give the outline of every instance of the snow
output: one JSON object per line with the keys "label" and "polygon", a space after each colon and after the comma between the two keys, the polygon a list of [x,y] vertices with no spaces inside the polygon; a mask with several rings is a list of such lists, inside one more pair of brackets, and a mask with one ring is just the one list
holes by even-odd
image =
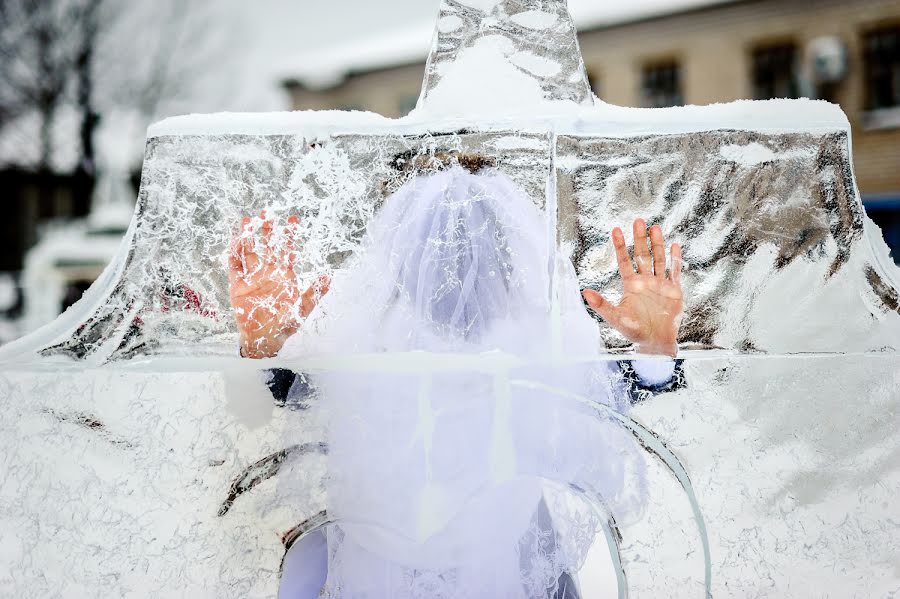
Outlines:
{"label": "snow", "polygon": [[[569,103],[535,101],[523,110],[496,100],[480,103],[471,102],[451,92],[445,97],[438,96],[431,104],[400,119],[389,119],[375,113],[354,111],[305,111],[262,113],[220,113],[171,117],[153,124],[148,129],[148,138],[167,136],[233,134],[303,134],[309,139],[341,133],[376,134],[394,132],[409,134],[423,133],[430,129],[456,129],[471,126],[479,130],[501,130],[513,128],[525,131],[552,130],[560,134],[632,136],[656,132],[672,133],[718,129],[744,129],[758,131],[808,131],[849,130],[849,121],[838,106],[820,100],[747,100],[724,104],[653,109],[620,107],[599,102],[595,107],[582,107]],[[522,95],[536,93],[535,88],[517,75],[518,79],[501,88],[491,87],[493,91],[522,99]],[[797,112],[803,113],[806,117],[798,123]]]}
{"label": "snow", "polygon": [[737,163],[743,166],[754,166],[775,160],[781,160],[798,158],[801,159],[809,159],[813,158],[812,153],[814,150],[810,148],[777,154],[773,151],[755,142],[745,146],[733,145],[725,145],[720,148],[720,154],[723,159]]}
{"label": "snow", "polygon": [[[228,369],[163,374],[116,368],[68,372],[0,373],[0,451],[17,465],[0,488],[3,524],[0,528],[0,592],[23,597],[51,596],[59,587],[80,588],[79,595],[228,597],[275,596],[282,547],[278,536],[322,505],[314,500],[305,511],[287,483],[292,478],[314,478],[322,473],[315,458],[286,463],[276,477],[238,499],[226,517],[214,517],[231,481],[248,464],[312,435],[303,414],[274,409],[250,368],[235,359]],[[896,460],[889,459],[897,444],[895,421],[884,416],[896,408],[899,365],[895,356],[726,357],[708,354],[688,360],[689,388],[642,405],[635,414],[643,424],[660,434],[686,465],[706,518],[714,558],[713,593],[716,597],[744,597],[758,590],[761,578],[782,597],[806,597],[818,591],[848,597],[863,589],[868,596],[886,596],[896,585],[896,525],[890,494],[900,483]],[[703,595],[703,567],[698,536],[683,494],[671,474],[652,461],[649,476],[651,502],[644,520],[624,528],[622,545],[632,595]],[[583,573],[585,590],[610,595],[609,555],[602,543]],[[96,431],[57,417],[86,413],[105,425]]]}
{"label": "snow", "polygon": [[85,276],[93,277],[114,259],[123,247],[121,233],[117,232],[107,235],[88,235],[87,222],[77,225],[69,225],[64,229],[47,232],[39,243],[30,250],[26,256],[22,284],[26,300],[23,322],[26,331],[35,331],[53,320],[58,315],[64,292],[62,279],[58,273],[62,264],[75,264],[85,269]]}
{"label": "snow", "polygon": [[482,11],[489,12],[495,8],[502,0],[459,0],[460,4]]}
{"label": "snow", "polygon": [[544,77],[553,76],[560,72],[561,66],[557,63],[530,52],[520,51],[509,56],[509,62],[535,75]]}
{"label": "snow", "polygon": [[449,15],[439,19],[437,28],[440,33],[450,33],[458,30],[463,25],[463,21],[458,15]]}
{"label": "snow", "polygon": [[549,28],[555,24],[557,20],[557,16],[555,14],[537,10],[531,10],[518,13],[510,18],[516,24],[532,29],[545,29]]}
{"label": "snow", "polygon": [[249,134],[299,133],[307,132],[308,137],[314,138],[320,134],[326,135],[338,130],[349,132],[363,130],[377,130],[391,126],[391,120],[374,113],[357,111],[296,111],[292,112],[195,114],[167,118],[150,126],[147,133],[148,138],[172,135]]}
{"label": "snow", "polygon": [[[482,112],[497,114],[509,114],[511,110],[520,113],[536,109],[543,103],[543,94],[537,82],[516,68],[507,57],[514,49],[506,38],[498,36],[487,36],[479,39],[474,46],[461,50],[455,61],[441,73],[440,83],[432,92],[429,102],[430,111],[445,114],[475,114]],[[542,65],[538,61],[528,61],[529,66]],[[510,98],[515,98],[517,102],[510,104]]]}

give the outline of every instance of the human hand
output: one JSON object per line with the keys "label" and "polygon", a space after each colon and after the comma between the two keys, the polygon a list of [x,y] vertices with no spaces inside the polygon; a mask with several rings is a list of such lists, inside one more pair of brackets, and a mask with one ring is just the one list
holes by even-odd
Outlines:
{"label": "human hand", "polygon": [[636,219],[633,224],[634,236],[634,256],[637,267],[636,273],[626,247],[623,232],[618,227],[613,230],[612,238],[624,287],[622,297],[618,305],[614,305],[597,292],[589,289],[583,290],[583,295],[589,306],[607,322],[637,346],[638,352],[668,355],[674,357],[677,353],[678,330],[683,306],[683,295],[681,285],[682,253],[680,244],[673,243],[671,247],[671,272],[666,276],[665,246],[661,227],[654,225],[650,230],[651,252],[648,248],[646,223],[641,219]]}
{"label": "human hand", "polygon": [[299,218],[291,216],[278,244],[274,243],[273,235],[274,223],[261,212],[262,223],[258,239],[251,229],[252,218],[246,217],[242,220],[240,233],[232,240],[229,250],[229,276],[230,298],[240,336],[241,356],[253,358],[264,358],[276,355],[287,339],[297,330],[300,320],[312,312],[319,298],[327,292],[330,281],[327,276],[322,276],[304,292],[300,290],[293,268],[295,256],[294,238]]}

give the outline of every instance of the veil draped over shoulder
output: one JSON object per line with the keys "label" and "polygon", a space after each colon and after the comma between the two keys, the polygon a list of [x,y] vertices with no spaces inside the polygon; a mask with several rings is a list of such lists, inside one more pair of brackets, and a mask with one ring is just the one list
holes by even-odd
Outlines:
{"label": "veil draped over shoulder", "polygon": [[[434,174],[413,178],[386,200],[351,265],[335,277],[330,292],[281,354],[320,352],[398,355],[398,364],[373,371],[317,375],[329,439],[327,494],[329,515],[336,522],[328,531],[328,577],[323,594],[334,597],[509,598],[548,597],[562,574],[578,570],[606,517],[629,518],[642,510],[643,464],[630,436],[607,417],[565,396],[578,395],[620,410],[605,363],[561,360],[564,356],[595,357],[601,345],[597,326],[583,308],[572,263],[558,254],[548,223],[530,199],[506,176],[491,168],[474,174],[456,166]],[[453,368],[454,357],[483,356],[485,367]],[[584,494],[564,492],[548,495],[548,488],[583,490]],[[519,360],[517,366],[501,367],[503,355]]]}

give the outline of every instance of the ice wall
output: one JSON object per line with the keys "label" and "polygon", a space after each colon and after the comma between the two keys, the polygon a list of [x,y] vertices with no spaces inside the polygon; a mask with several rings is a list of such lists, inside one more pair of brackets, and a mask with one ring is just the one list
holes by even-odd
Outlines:
{"label": "ice wall", "polygon": [[[174,119],[150,132],[135,223],[110,280],[49,329],[5,349],[8,356],[59,355],[101,362],[153,355],[232,355],[237,337],[228,301],[225,250],[242,216],[265,211],[281,221],[292,213],[301,217],[299,274],[306,282],[340,267],[359,241],[369,220],[389,193],[410,178],[434,168],[433,162],[477,155],[512,178],[548,215],[548,226],[556,228],[559,242],[570,252],[583,283],[615,296],[619,282],[609,238],[611,226],[627,224],[638,215],[661,224],[667,237],[685,246],[687,305],[680,339],[685,348],[716,348],[744,352],[848,352],[897,350],[900,327],[895,271],[877,229],[865,217],[852,174],[850,134],[837,107],[784,101],[711,108],[712,122],[706,124],[688,109],[668,111],[670,121],[646,127],[657,131],[633,133],[621,115],[602,106],[545,123],[533,118],[514,124],[473,119],[466,128],[446,132],[425,122],[405,121],[391,134],[376,119],[344,125],[339,117],[324,131],[303,114],[282,116],[282,128],[300,130],[299,134],[229,133],[229,129],[253,131],[256,117],[221,117],[206,123]],[[808,113],[811,105],[831,121],[781,132],[777,119],[798,109]],[[604,329],[609,349],[628,347],[612,330]],[[634,110],[629,119],[639,123],[644,111]]]}
{"label": "ice wall", "polygon": [[[84,299],[48,327],[0,351],[0,595],[273,597],[287,538],[326,507],[321,496],[323,435],[307,405],[275,405],[257,370],[276,365],[310,373],[337,368],[374,368],[316,360],[261,364],[236,358],[237,337],[228,299],[225,251],[242,215],[301,216],[298,276],[305,281],[341,269],[386,197],[406,180],[452,162],[499,169],[515,181],[547,216],[547,236],[570,254],[583,283],[615,296],[618,284],[608,243],[609,229],[639,215],[662,225],[667,237],[686,247],[686,310],[681,339],[688,387],[640,404],[634,416],[680,459],[703,514],[705,538],[681,480],[648,448],[650,503],[646,519],[618,530],[584,574],[582,584],[607,596],[810,596],[884,596],[900,587],[896,496],[900,491],[900,381],[898,276],[877,229],[865,216],[853,176],[850,127],[839,108],[821,102],[777,101],[659,110],[624,109],[596,103],[587,86],[571,20],[560,1],[444,0],[418,111],[397,122],[372,114],[316,113],[190,116],[166,120],[151,127],[135,217],[118,257]],[[611,352],[628,351],[621,338],[603,328]],[[610,566],[613,578],[604,582],[589,574]]]}
{"label": "ice wall", "polygon": [[[560,211],[560,239],[570,247],[584,285],[608,289],[615,286],[615,259],[609,243],[609,222],[629,222],[639,216],[661,224],[666,234],[685,241],[688,266],[686,288],[690,297],[681,331],[682,347],[723,348],[749,352],[826,352],[897,351],[900,331],[895,272],[878,230],[864,214],[852,174],[848,130],[773,132],[762,128],[632,136],[559,136],[557,150]],[[620,346],[614,331],[608,331],[607,346]]]}

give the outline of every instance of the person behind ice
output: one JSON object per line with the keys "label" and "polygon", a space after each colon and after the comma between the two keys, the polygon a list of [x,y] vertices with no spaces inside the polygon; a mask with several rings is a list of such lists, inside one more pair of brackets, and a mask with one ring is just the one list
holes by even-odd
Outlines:
{"label": "person behind ice", "polygon": [[[546,237],[546,225],[529,199],[509,179],[494,169],[463,169],[458,164],[432,174],[413,177],[385,201],[353,263],[331,281],[324,277],[302,292],[293,273],[295,217],[290,218],[277,244],[273,220],[245,218],[229,252],[231,298],[241,338],[241,355],[252,358],[323,351],[369,352],[422,350],[452,353],[478,353],[498,349],[530,358],[541,356],[552,344],[548,263],[558,264],[563,351],[584,355],[600,348],[599,330],[582,305],[572,264],[540,240]],[[485,469],[490,446],[493,398],[482,376],[458,374],[435,379],[429,391],[430,408],[439,416],[426,468],[420,467],[422,456],[408,448],[419,426],[406,406],[417,406],[418,385],[394,375],[372,375],[363,380],[320,376],[321,394],[332,410],[329,513],[346,524],[305,536],[292,546],[284,561],[280,597],[353,596],[410,596],[579,597],[569,573],[580,564],[587,547],[564,543],[558,532],[565,524],[551,518],[539,486],[524,478],[493,486]],[[645,353],[675,357],[682,302],[680,246],[671,245],[672,267],[667,275],[663,234],[658,224],[650,228],[639,218],[634,223],[634,266],[619,227],[611,235],[625,289],[617,305],[592,290],[582,290],[583,301]],[[597,434],[538,394],[518,393],[513,421],[521,470],[543,475],[543,450],[546,418],[562,420],[571,431],[556,447],[551,472],[596,481],[605,495],[616,496],[625,479],[614,452],[622,440],[608,442],[609,460],[594,460],[570,439],[597,439]],[[608,371],[588,385],[583,368],[545,372],[533,368],[532,379],[593,396],[600,402],[624,410]],[[662,384],[673,375],[674,361],[636,361],[633,369],[651,383]],[[426,510],[434,522],[424,534],[414,515]],[[627,512],[635,501],[626,494],[616,506]],[[352,521],[383,521],[384,528],[354,525]]]}

